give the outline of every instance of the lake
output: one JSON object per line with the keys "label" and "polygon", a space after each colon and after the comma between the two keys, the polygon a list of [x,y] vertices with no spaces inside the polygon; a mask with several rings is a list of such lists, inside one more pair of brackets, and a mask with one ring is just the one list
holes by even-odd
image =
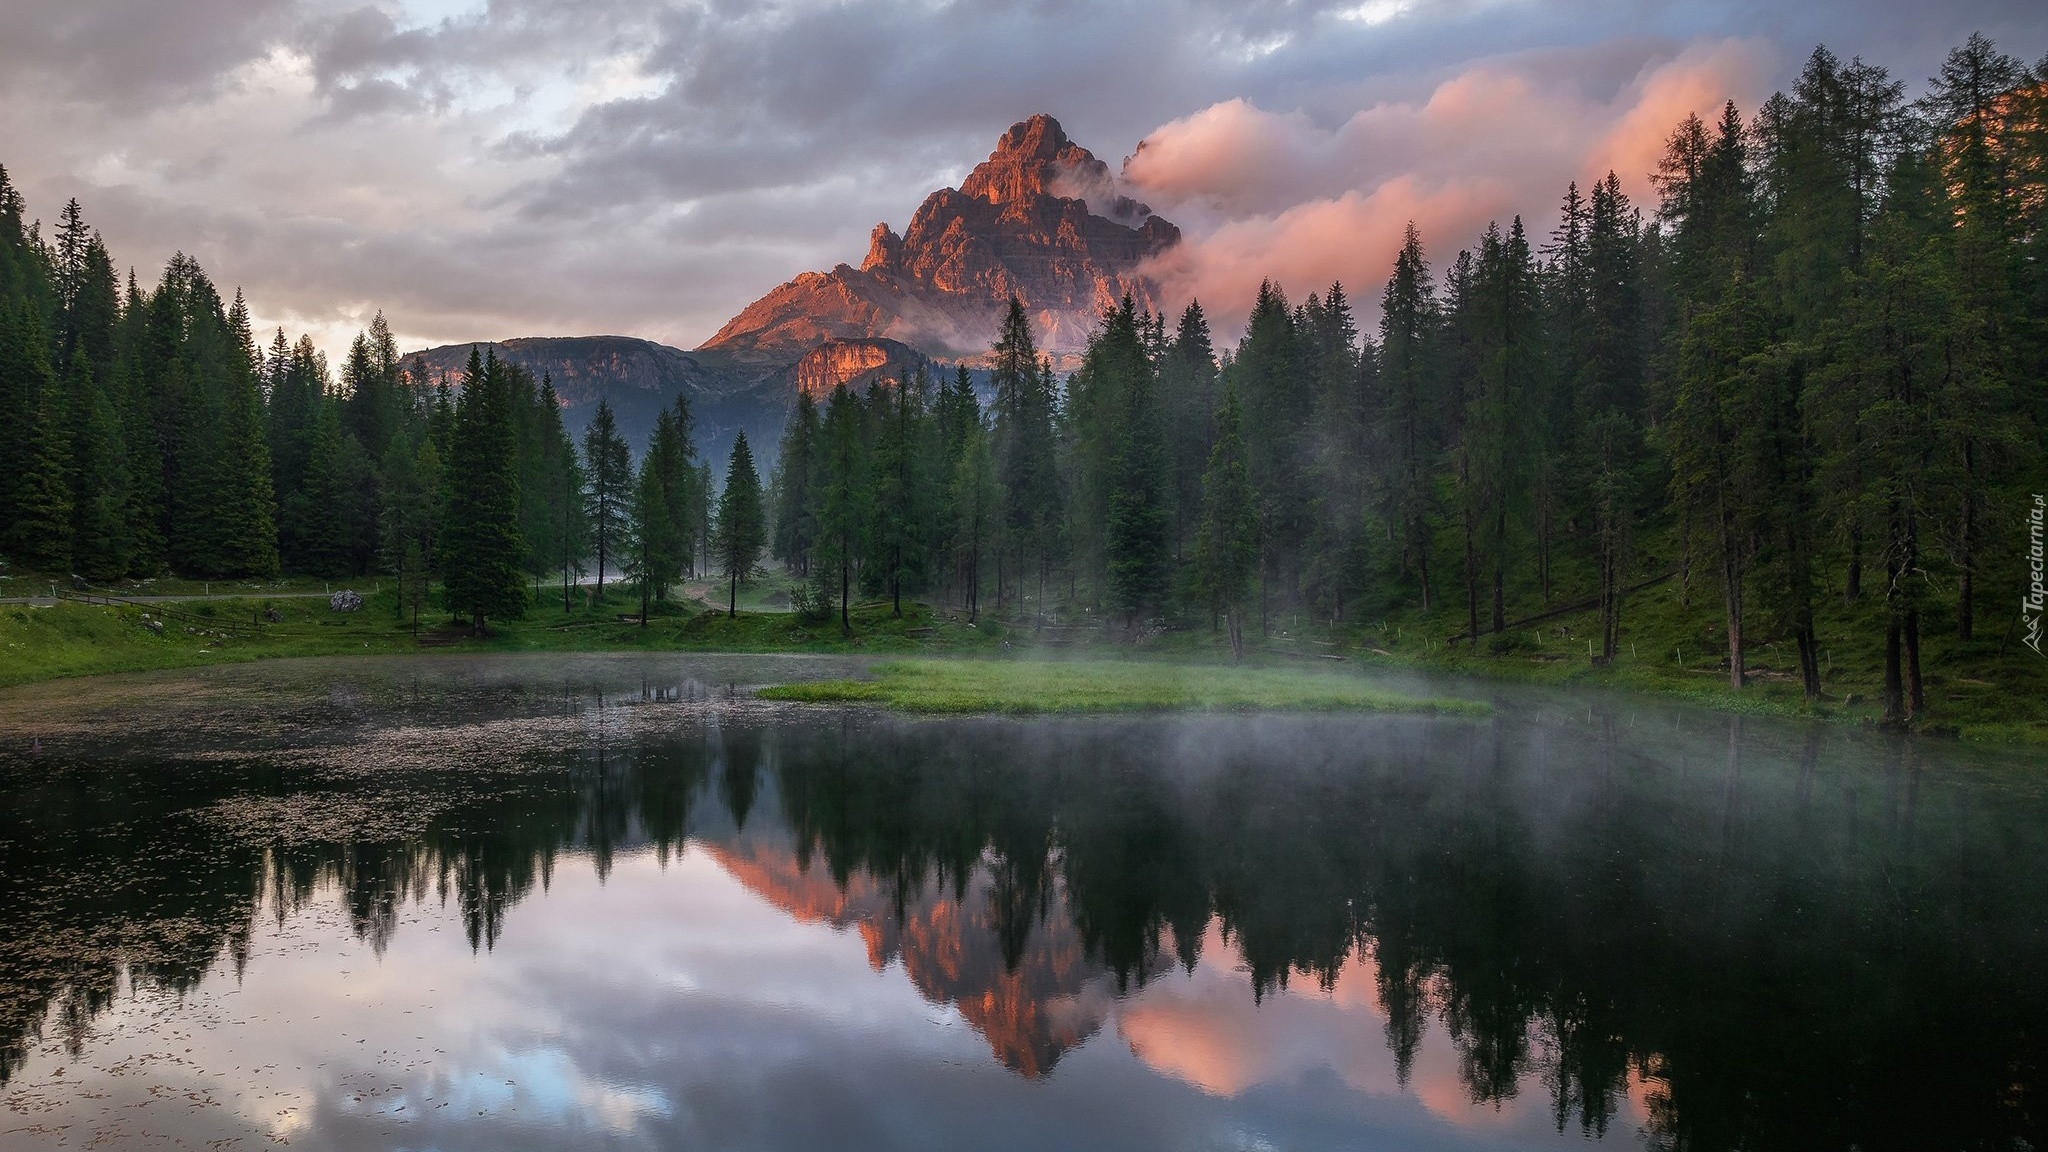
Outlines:
{"label": "lake", "polygon": [[2035,755],[1699,711],[1641,699],[1437,683],[1431,689],[1494,699],[1495,717],[1221,715],[937,720],[756,702],[749,685],[846,673],[854,662],[797,657],[627,657],[314,660],[58,683],[0,692],[0,1147],[809,1149],[1914,1149],[2043,1147],[2048,1106],[2048,801]]}

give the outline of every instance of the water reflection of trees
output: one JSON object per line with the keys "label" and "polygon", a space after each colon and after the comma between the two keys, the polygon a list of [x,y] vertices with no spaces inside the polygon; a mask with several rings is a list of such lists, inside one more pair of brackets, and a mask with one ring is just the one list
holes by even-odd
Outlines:
{"label": "water reflection of trees", "polygon": [[[1207,926],[1218,922],[1262,998],[1299,980],[1329,988],[1349,959],[1370,955],[1398,1073],[1405,1080],[1433,1020],[1451,1037],[1468,1097],[1483,1104],[1545,1090],[1559,1126],[1605,1134],[1632,1076],[1651,1081],[1648,1137],[1669,1148],[2038,1147],[2048,969],[2040,803],[1985,782],[1955,783],[1909,745],[1854,744],[1735,721],[1648,737],[1598,714],[1565,724],[1360,723],[1339,719],[900,724],[863,719],[771,728],[727,721],[562,753],[497,789],[462,791],[422,835],[398,841],[267,845],[175,815],[248,781],[248,768],[126,765],[152,788],[110,786],[100,765],[17,788],[0,827],[0,937],[10,940],[0,972],[0,1033],[18,1039],[45,1024],[81,1038],[126,980],[182,991],[243,954],[258,906],[286,916],[327,890],[342,894],[357,935],[382,950],[407,904],[435,900],[457,909],[474,948],[492,947],[511,908],[574,851],[605,873],[617,852],[736,841],[742,827],[782,838],[796,866],[845,890],[872,886],[890,919],[874,947],[903,950],[917,931],[986,932],[986,959],[959,938],[944,970],[911,973],[927,996],[958,999],[1009,974],[1013,1016],[1096,977],[1121,994],[1174,965],[1196,966]],[[1041,1073],[1089,1028],[1039,1021],[1008,1062]],[[957,906],[953,918],[912,925],[937,902]],[[0,1075],[19,1066],[20,1042],[0,1048]],[[422,793],[453,785],[423,773]]]}

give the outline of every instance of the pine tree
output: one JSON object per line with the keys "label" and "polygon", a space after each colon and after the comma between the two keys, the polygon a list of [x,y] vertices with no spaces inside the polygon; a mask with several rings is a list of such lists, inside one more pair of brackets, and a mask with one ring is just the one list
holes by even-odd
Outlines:
{"label": "pine tree", "polygon": [[490,618],[517,618],[525,612],[528,596],[522,576],[524,547],[518,533],[519,481],[516,459],[517,440],[508,374],[493,353],[480,363],[474,348],[456,413],[452,456],[448,465],[449,501],[442,537],[445,591],[451,611],[471,618],[473,631],[482,635]]}
{"label": "pine tree", "polygon": [[64,384],[71,456],[68,478],[73,515],[72,534],[72,571],[93,583],[113,580],[127,572],[124,534],[124,470],[119,454],[119,440],[113,407],[94,380],[88,356],[74,356]]}
{"label": "pine tree", "polygon": [[[437,535],[436,512],[441,481],[439,459],[431,440],[420,429],[410,436],[395,436],[381,463],[382,495],[380,559],[383,570],[397,576],[402,589],[408,576],[416,571],[423,572]],[[413,607],[402,594],[397,606],[402,615]]]}
{"label": "pine tree", "polygon": [[835,590],[839,601],[842,632],[851,635],[850,594],[859,559],[865,551],[865,532],[870,520],[869,508],[870,484],[866,433],[867,417],[860,399],[841,384],[831,394],[821,423],[817,518],[819,534],[816,549],[816,580],[828,601]]}
{"label": "pine tree", "polygon": [[978,619],[981,561],[998,528],[1002,494],[996,475],[988,434],[977,413],[964,434],[964,445],[949,484],[955,564],[964,591],[970,624]]}
{"label": "pine tree", "polygon": [[218,502],[213,514],[218,533],[219,568],[212,574],[228,576],[269,576],[279,571],[271,466],[253,347],[247,327],[247,312],[238,290],[230,333],[237,339],[223,385],[222,408],[217,423],[215,488]]}
{"label": "pine tree", "polygon": [[1432,497],[1431,477],[1437,450],[1429,349],[1437,324],[1437,304],[1418,228],[1410,221],[1392,275],[1383,294],[1380,327],[1380,358],[1385,409],[1383,439],[1387,446],[1387,514],[1398,542],[1401,573],[1416,580],[1423,611],[1432,609],[1430,566]]}
{"label": "pine tree", "polygon": [[633,480],[629,449],[619,432],[609,401],[601,398],[591,423],[585,430],[583,445],[587,484],[586,513],[597,548],[597,594],[601,603],[606,572],[614,547],[627,540],[631,521],[631,487]]}
{"label": "pine tree", "polygon": [[1107,510],[1106,555],[1108,606],[1123,616],[1126,630],[1134,632],[1142,614],[1163,605],[1169,585],[1170,527],[1164,433],[1151,370],[1139,362],[1127,377],[1118,447],[1110,471],[1113,480]]}
{"label": "pine tree", "polygon": [[[1024,566],[1036,567],[1041,595],[1047,570],[1057,552],[1065,502],[1057,467],[1054,422],[1056,405],[1049,367],[1040,365],[1022,302],[1012,297],[993,353],[994,417],[992,448],[998,480],[1004,490],[1003,551],[1014,560],[1020,589]],[[997,580],[998,605],[1003,597],[1004,575],[999,557]]]}
{"label": "pine tree", "polygon": [[930,531],[930,503],[924,474],[927,414],[924,402],[925,375],[921,367],[910,377],[887,389],[878,385],[868,399],[875,426],[872,474],[875,490],[871,501],[875,517],[869,536],[874,558],[866,570],[880,578],[892,602],[892,615],[900,619],[903,588],[907,582],[915,585],[923,579],[924,549]]}
{"label": "pine tree", "polygon": [[1173,553],[1176,559],[1184,558],[1199,519],[1203,475],[1213,443],[1218,390],[1218,369],[1207,320],[1198,301],[1191,301],[1179,318],[1174,335],[1159,363],[1159,385],[1164,421],[1167,429],[1171,503],[1174,518]]}
{"label": "pine tree", "polygon": [[527,474],[522,480],[522,497],[539,496],[537,503],[527,498],[527,508],[537,511],[538,520],[527,537],[536,576],[543,571],[559,569],[562,580],[563,612],[571,611],[571,586],[589,546],[589,525],[582,495],[585,483],[573,440],[569,437],[561,418],[561,403],[550,376],[544,375],[536,402],[538,409],[527,457]]}
{"label": "pine tree", "polygon": [[819,427],[816,405],[807,393],[799,391],[795,401],[795,408],[783,434],[770,499],[773,515],[772,551],[793,576],[807,577],[817,532],[814,516]]}
{"label": "pine tree", "polygon": [[40,326],[23,319],[16,324],[17,333],[28,338],[15,365],[26,370],[25,379],[32,406],[26,446],[15,481],[13,506],[5,527],[4,545],[8,554],[31,566],[61,577],[72,573],[73,520],[70,425],[65,396],[52,377],[43,349]]}
{"label": "pine tree", "polygon": [[1342,282],[1332,284],[1320,300],[1312,294],[1303,311],[1303,334],[1314,397],[1307,446],[1312,519],[1303,592],[1332,623],[1344,620],[1346,605],[1363,579],[1363,521],[1367,505],[1371,417],[1377,406],[1377,365],[1359,346],[1359,335]]}
{"label": "pine tree", "polygon": [[314,575],[341,576],[350,572],[350,544],[346,507],[350,498],[346,472],[345,447],[337,404],[323,398],[316,403],[303,482],[285,498],[283,516],[290,528],[288,538],[295,569]]}
{"label": "pine tree", "polygon": [[1263,282],[1225,380],[1237,390],[1242,408],[1242,438],[1262,523],[1260,570],[1262,617],[1270,592],[1277,589],[1290,597],[1299,589],[1312,518],[1303,427],[1313,401],[1292,310],[1278,284]]}
{"label": "pine tree", "polygon": [[[47,349],[48,343],[40,314],[30,301],[17,297],[13,300],[0,299],[0,458],[13,463],[0,469],[0,530],[8,538],[0,540],[0,547],[17,556],[27,542],[10,529],[24,514],[24,503],[28,498],[28,470],[17,463],[30,460],[39,449],[35,436],[46,394],[56,391]],[[1,184],[0,192],[12,193]]]}
{"label": "pine tree", "polygon": [[730,459],[725,484],[719,496],[712,552],[729,583],[729,617],[736,616],[737,584],[752,574],[767,538],[759,477],[745,434],[742,430],[736,438]]}
{"label": "pine tree", "polygon": [[634,489],[631,544],[633,552],[632,572],[639,586],[642,601],[641,624],[645,626],[652,599],[666,599],[667,589],[684,575],[690,563],[691,543],[689,498],[694,472],[684,453],[682,438],[674,416],[665,410],[658,414]]}
{"label": "pine tree", "polygon": [[1225,616],[1227,632],[1234,658],[1242,660],[1244,607],[1258,562],[1258,522],[1255,493],[1241,433],[1242,411],[1233,386],[1226,385],[1218,418],[1217,437],[1204,478],[1203,513],[1195,550],[1197,583],[1208,603]]}

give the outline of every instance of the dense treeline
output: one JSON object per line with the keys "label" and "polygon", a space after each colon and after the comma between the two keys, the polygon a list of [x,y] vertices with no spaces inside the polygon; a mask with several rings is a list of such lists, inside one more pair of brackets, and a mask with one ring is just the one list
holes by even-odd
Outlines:
{"label": "dense treeline", "polygon": [[[1920,637],[1937,626],[1968,642],[1983,621],[1986,574],[2016,572],[2028,479],[2040,476],[2048,260],[2041,260],[2048,195],[2048,63],[2031,70],[1977,36],[1953,52],[1917,103],[1881,68],[1816,49],[1795,84],[1746,118],[1731,102],[1712,124],[1691,116],[1674,130],[1654,181],[1659,203],[1635,205],[1614,173],[1564,192],[1558,228],[1536,239],[1518,216],[1436,267],[1412,225],[1382,293],[1378,332],[1361,335],[1341,284],[1291,304],[1277,284],[1262,285],[1242,340],[1218,359],[1199,303],[1172,325],[1125,302],[1105,316],[1075,374],[1056,382],[1016,301],[991,356],[992,400],[984,411],[966,377],[801,401],[786,431],[773,493],[773,551],[845,613],[850,595],[933,590],[975,613],[989,602],[1042,619],[1053,599],[1135,630],[1147,621],[1227,624],[1234,648],[1250,615],[1269,627],[1278,609],[1339,623],[1406,606],[1461,615],[1459,641],[1508,643],[1509,606],[1542,610],[1584,600],[1598,607],[1600,659],[1617,655],[1629,589],[1668,576],[1689,600],[1718,601],[1730,683],[1745,683],[1747,654],[1763,642],[1787,641],[1809,698],[1823,690],[1815,617],[1821,596],[1880,603],[1888,716],[1900,720],[1924,710]],[[1994,627],[2007,625],[2011,585],[1999,585]]]}
{"label": "dense treeline", "polygon": [[415,622],[437,582],[440,604],[480,629],[487,618],[518,617],[544,584],[559,575],[565,609],[589,555],[634,578],[646,598],[661,597],[707,553],[709,473],[695,462],[687,404],[663,413],[636,478],[628,448],[605,409],[579,452],[565,431],[552,382],[476,350],[460,380],[430,379],[422,365],[405,366],[382,314],[351,345],[337,375],[308,337],[291,344],[281,329],[259,350],[241,294],[228,303],[192,258],[174,256],[153,291],[119,281],[106,247],[73,199],[48,243],[0,168],[0,460],[0,555],[34,570],[91,584],[172,572],[207,577],[390,575]]}

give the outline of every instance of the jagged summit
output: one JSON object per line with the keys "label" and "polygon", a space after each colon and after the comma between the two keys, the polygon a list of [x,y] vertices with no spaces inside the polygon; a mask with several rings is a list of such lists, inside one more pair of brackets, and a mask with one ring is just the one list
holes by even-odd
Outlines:
{"label": "jagged summit", "polygon": [[941,189],[928,196],[900,235],[884,223],[876,225],[860,268],[842,264],[828,272],[802,274],[741,311],[703,349],[757,364],[792,363],[826,340],[888,338],[943,357],[985,352],[1011,294],[1025,301],[1042,347],[1054,353],[1079,351],[1101,311],[1127,293],[1146,306],[1159,306],[1158,289],[1140,272],[1143,262],[1179,243],[1179,229],[1118,192],[1109,166],[1069,139],[1057,119],[1038,114],[1011,127],[957,189]]}

